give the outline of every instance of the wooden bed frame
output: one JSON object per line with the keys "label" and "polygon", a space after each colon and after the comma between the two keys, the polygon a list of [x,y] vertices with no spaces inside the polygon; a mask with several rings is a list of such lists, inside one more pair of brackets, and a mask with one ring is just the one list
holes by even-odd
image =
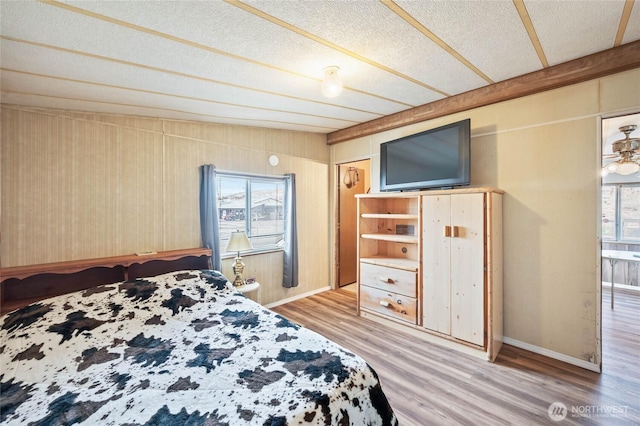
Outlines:
{"label": "wooden bed frame", "polygon": [[138,254],[23,266],[0,268],[0,315],[49,297],[60,295],[101,285],[125,281],[143,277],[148,277],[184,269],[210,269],[212,250],[204,248],[195,248],[144,254]]}

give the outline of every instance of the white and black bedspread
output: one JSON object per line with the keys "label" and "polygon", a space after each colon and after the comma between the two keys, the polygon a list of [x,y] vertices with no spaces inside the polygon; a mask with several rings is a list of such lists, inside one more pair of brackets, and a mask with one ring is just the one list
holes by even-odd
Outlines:
{"label": "white and black bedspread", "polygon": [[94,425],[289,425],[300,424],[355,425],[397,424],[375,372],[359,357],[317,334],[293,323],[237,293],[224,276],[214,271],[180,271],[156,277],[102,286],[45,300],[5,315],[1,318],[0,347],[1,374],[0,420],[3,424],[66,425],[85,422]]}

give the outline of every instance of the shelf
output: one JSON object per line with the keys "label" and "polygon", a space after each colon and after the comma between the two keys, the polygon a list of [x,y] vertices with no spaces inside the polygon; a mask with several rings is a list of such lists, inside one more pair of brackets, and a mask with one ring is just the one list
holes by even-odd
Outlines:
{"label": "shelf", "polygon": [[387,234],[362,234],[360,238],[367,239],[386,241],[402,243],[413,244],[418,244],[420,239],[416,236],[407,235]]}
{"label": "shelf", "polygon": [[370,257],[360,258],[360,262],[364,263],[387,267],[393,267],[391,268],[401,269],[409,271],[414,272],[418,271],[420,262],[414,259],[398,258],[378,256]]}
{"label": "shelf", "polygon": [[419,219],[419,215],[415,214],[395,214],[373,213],[367,214],[362,214],[361,217],[367,219],[390,219],[411,220],[415,220]]}

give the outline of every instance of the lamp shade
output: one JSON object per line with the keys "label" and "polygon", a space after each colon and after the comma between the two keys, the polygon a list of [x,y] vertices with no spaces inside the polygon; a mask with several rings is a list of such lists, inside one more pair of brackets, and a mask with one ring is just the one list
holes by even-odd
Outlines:
{"label": "lamp shade", "polygon": [[243,231],[235,231],[231,233],[231,235],[227,247],[226,252],[237,252],[250,250],[253,248],[245,232]]}
{"label": "lamp shade", "polygon": [[626,161],[618,164],[617,168],[616,173],[623,175],[629,175],[639,171],[640,170],[640,166],[639,164],[632,161]]}
{"label": "lamp shade", "polygon": [[617,162],[614,162],[609,164],[605,167],[608,173],[615,173],[617,172],[618,164]]}

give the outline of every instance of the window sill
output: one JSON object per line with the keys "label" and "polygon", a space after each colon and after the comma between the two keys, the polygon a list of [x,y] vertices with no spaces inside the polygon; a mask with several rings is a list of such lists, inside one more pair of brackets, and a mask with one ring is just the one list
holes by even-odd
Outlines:
{"label": "window sill", "polygon": [[615,244],[619,244],[636,245],[640,245],[640,240],[602,240],[602,243]]}
{"label": "window sill", "polygon": [[[249,252],[241,253],[240,254],[242,258],[277,252],[282,252],[285,250],[282,248],[266,248],[262,250],[255,249]],[[238,253],[224,253],[220,255],[222,260],[229,259],[235,259]]]}

